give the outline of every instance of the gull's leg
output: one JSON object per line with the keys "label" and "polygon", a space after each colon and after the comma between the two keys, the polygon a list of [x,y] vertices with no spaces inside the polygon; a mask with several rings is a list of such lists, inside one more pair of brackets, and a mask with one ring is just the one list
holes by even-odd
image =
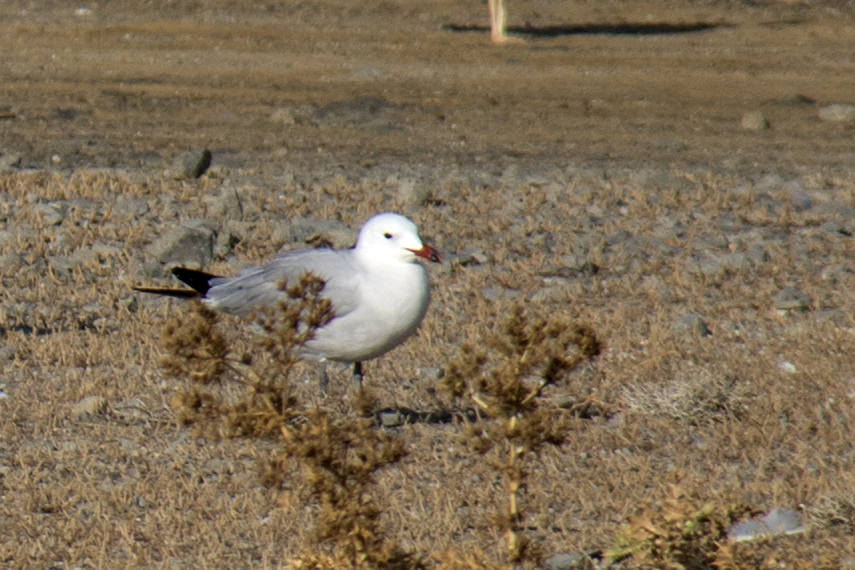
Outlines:
{"label": "gull's leg", "polygon": [[360,362],[355,362],[353,368],[353,381],[354,385],[357,390],[362,390],[362,385],[363,376],[362,363]]}
{"label": "gull's leg", "polygon": [[325,394],[327,391],[329,381],[326,369],[328,363],[324,360],[319,361],[319,370],[320,386],[321,392]]}

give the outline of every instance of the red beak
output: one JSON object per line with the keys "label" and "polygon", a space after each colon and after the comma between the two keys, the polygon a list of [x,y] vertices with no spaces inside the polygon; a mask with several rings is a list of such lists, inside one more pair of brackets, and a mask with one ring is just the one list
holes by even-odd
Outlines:
{"label": "red beak", "polygon": [[429,245],[423,245],[422,249],[416,250],[411,250],[416,256],[421,257],[435,263],[441,263],[441,257],[438,251]]}

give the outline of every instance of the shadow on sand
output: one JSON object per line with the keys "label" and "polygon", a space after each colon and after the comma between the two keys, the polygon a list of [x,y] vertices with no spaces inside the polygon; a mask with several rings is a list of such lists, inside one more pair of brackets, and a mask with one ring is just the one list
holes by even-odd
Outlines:
{"label": "shadow on sand", "polygon": [[[697,22],[680,24],[656,23],[594,24],[590,25],[556,26],[535,27],[531,26],[517,27],[508,27],[507,32],[512,35],[544,38],[577,35],[610,35],[633,36],[665,35],[695,33],[715,29],[733,27],[729,24]],[[466,32],[489,33],[490,29],[486,26],[449,24],[444,29],[455,32]]]}

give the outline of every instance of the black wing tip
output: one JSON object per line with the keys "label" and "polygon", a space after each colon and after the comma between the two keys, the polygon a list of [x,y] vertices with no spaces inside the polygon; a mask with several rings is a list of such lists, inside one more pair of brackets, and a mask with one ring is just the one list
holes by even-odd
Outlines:
{"label": "black wing tip", "polygon": [[193,289],[198,295],[205,296],[211,287],[210,282],[213,279],[219,278],[219,276],[201,271],[180,267],[175,267],[171,269],[172,274],[179,280]]}

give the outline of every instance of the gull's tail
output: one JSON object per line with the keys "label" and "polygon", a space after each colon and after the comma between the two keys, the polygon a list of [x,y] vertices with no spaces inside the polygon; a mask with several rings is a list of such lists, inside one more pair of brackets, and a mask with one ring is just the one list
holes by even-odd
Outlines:
{"label": "gull's tail", "polygon": [[133,287],[132,289],[136,291],[178,298],[188,299],[197,298],[204,298],[210,288],[210,280],[219,278],[219,276],[196,270],[178,267],[176,267],[171,270],[174,276],[182,282],[190,287],[190,290],[185,289],[147,287]]}

